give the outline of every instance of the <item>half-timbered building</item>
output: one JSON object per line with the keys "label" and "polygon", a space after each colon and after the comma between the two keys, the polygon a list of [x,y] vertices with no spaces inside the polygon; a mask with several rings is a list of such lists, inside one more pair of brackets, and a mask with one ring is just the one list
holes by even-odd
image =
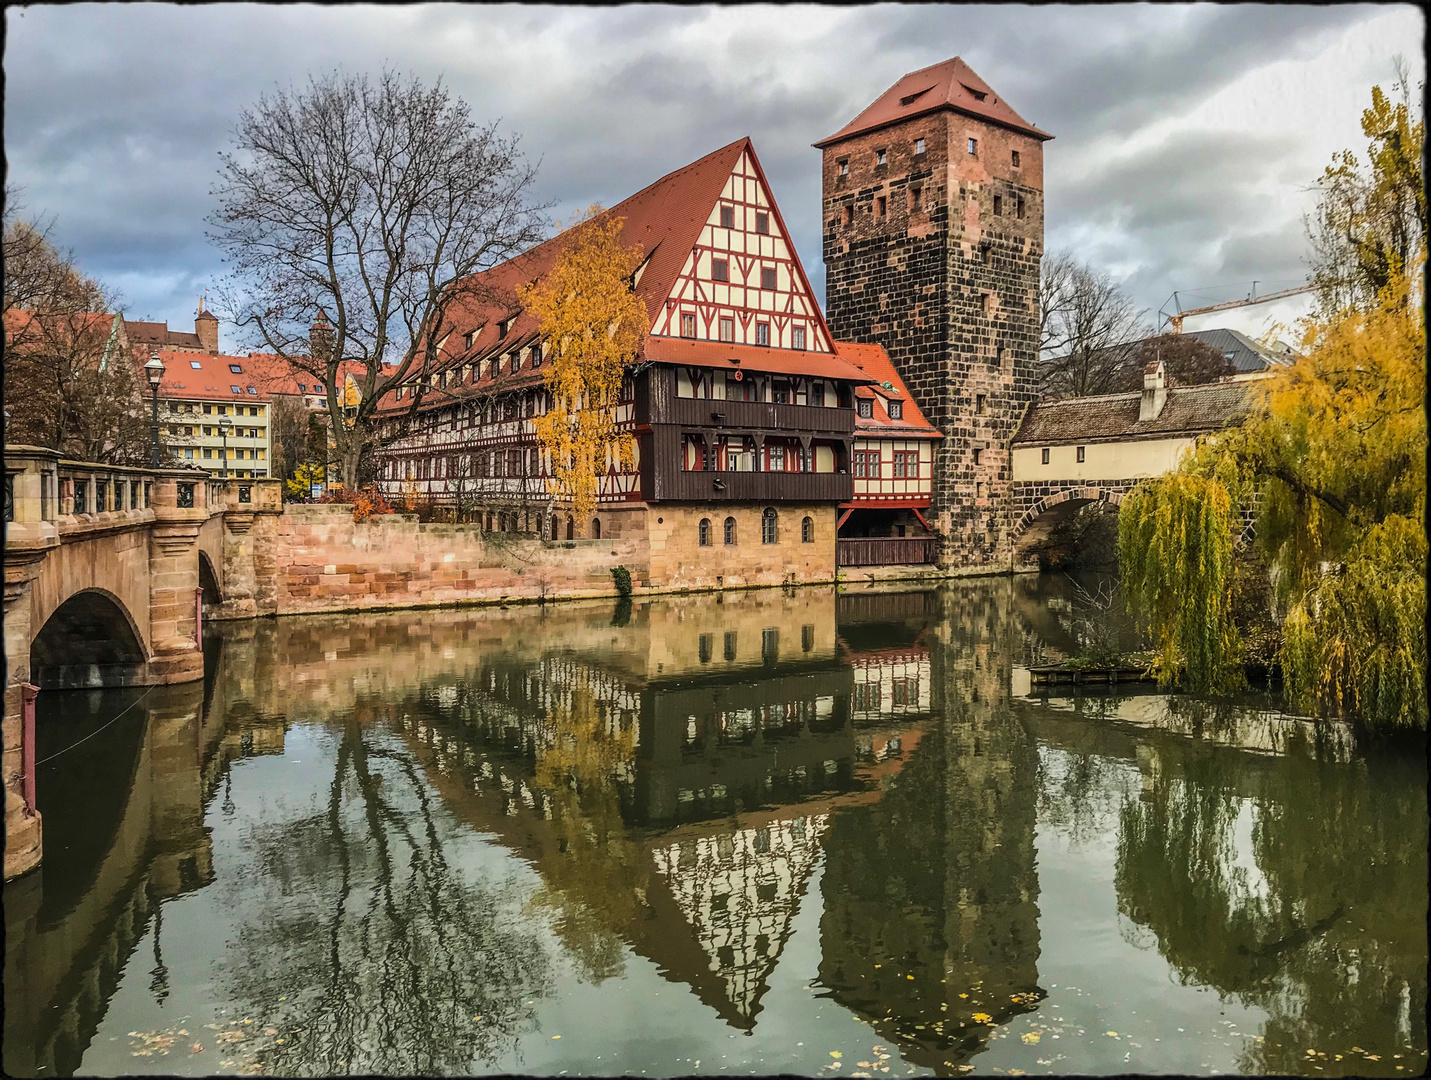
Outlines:
{"label": "half-timbered building", "polygon": [[595,520],[577,523],[547,493],[547,463],[534,435],[533,420],[549,406],[543,371],[547,348],[535,319],[518,306],[517,289],[548,272],[566,241],[566,233],[480,275],[481,300],[452,305],[436,359],[419,380],[394,392],[383,408],[389,427],[381,454],[380,483],[389,495],[426,495],[491,529],[539,533],[547,539],[642,537],[649,543],[651,581],[691,586],[829,579],[834,575],[837,513],[857,497],[852,469],[859,397],[872,385],[886,401],[894,369],[866,372],[831,336],[749,139],[741,139],[677,170],[603,213],[621,221],[620,239],[644,256],[631,282],[652,320],[625,382],[616,420],[635,435],[636,457],[629,471],[612,462],[601,480]]}

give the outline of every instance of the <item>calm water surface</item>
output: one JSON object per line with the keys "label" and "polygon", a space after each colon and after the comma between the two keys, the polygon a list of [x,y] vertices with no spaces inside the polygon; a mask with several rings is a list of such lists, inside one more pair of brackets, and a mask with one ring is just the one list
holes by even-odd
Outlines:
{"label": "calm water surface", "polygon": [[769,591],[640,603],[285,619],[214,627],[204,684],[136,691],[41,695],[38,792],[47,852],[42,870],[6,888],[5,1069],[12,1074],[693,1074],[790,1072],[827,1077],[1091,1072],[1419,1075],[1427,1064],[1427,775],[1419,750],[1368,752],[1256,699],[1216,704],[1125,689],[1122,696],[1031,697],[1027,666],[1074,652],[1114,621],[1060,578],[967,582],[928,592]]}

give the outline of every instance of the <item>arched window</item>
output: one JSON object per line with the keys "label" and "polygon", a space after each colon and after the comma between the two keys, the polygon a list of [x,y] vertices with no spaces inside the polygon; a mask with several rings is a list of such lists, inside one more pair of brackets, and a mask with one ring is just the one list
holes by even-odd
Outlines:
{"label": "arched window", "polygon": [[724,524],[724,544],[733,546],[736,542],[736,523],[734,517],[726,517]]}
{"label": "arched window", "polygon": [[559,518],[555,515],[553,515],[550,522],[550,540],[556,542],[559,538],[559,531],[560,527]]}
{"label": "arched window", "polygon": [[569,516],[566,523],[566,540],[575,540],[575,534],[574,519]]}
{"label": "arched window", "polygon": [[775,509],[767,506],[762,515],[762,544],[776,544],[778,539],[777,516]]}
{"label": "arched window", "polygon": [[711,542],[711,524],[710,520],[706,518],[702,518],[699,523],[698,528],[698,542],[700,546],[710,546]]}
{"label": "arched window", "polygon": [[501,532],[506,532],[508,525],[507,513],[503,512],[498,514],[498,530]]}
{"label": "arched window", "polygon": [[807,543],[814,543],[814,527],[812,518],[807,516],[802,519],[802,542]]}
{"label": "arched window", "polygon": [[594,518],[592,522],[591,531],[591,535],[593,539],[601,539],[601,523],[599,518]]}

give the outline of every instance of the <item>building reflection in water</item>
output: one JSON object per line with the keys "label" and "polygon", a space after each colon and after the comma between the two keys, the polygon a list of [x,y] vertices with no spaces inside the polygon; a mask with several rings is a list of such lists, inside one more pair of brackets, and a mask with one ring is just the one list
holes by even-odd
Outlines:
{"label": "building reflection in water", "polygon": [[[203,686],[160,688],[87,744],[101,752],[58,757],[39,777],[48,855],[42,872],[6,888],[6,1071],[23,1075],[74,1073],[128,964],[156,994],[176,996],[160,904],[204,889],[240,922],[216,967],[220,996],[267,1028],[305,1031],[304,1039],[246,1041],[238,1065],[291,1074],[353,1071],[463,1073],[505,1062],[535,1025],[535,1001],[555,991],[559,965],[532,916],[542,914],[578,978],[594,984],[623,976],[629,955],[646,958],[735,1030],[753,1031],[802,904],[818,904],[819,992],[868,1022],[909,1061],[947,1074],[968,1065],[1002,1026],[1042,1000],[1036,825],[1063,826],[1110,792],[1108,770],[1131,762],[1143,775],[1142,796],[1115,806],[1119,912],[1151,935],[1179,978],[1252,1002],[1273,1017],[1243,1069],[1305,1072],[1294,1054],[1330,1039],[1373,1031],[1402,1044],[1425,1044],[1425,782],[1335,743],[1298,749],[1266,734],[1286,727],[1264,717],[1170,714],[1147,721],[1150,697],[1042,703],[1010,695],[1013,663],[1078,645],[1059,604],[1021,580],[980,581],[915,593],[757,592],[636,604],[617,627],[605,605],[260,621],[218,628]],[[323,766],[311,808],[253,825],[229,854],[247,869],[216,878],[212,824],[233,820],[236,760],[284,753],[297,724]],[[42,697],[45,754],[90,733],[138,695]],[[474,871],[461,860],[463,837],[494,840],[535,870],[536,889]],[[1054,782],[1040,764],[1041,751],[1079,762]]]}

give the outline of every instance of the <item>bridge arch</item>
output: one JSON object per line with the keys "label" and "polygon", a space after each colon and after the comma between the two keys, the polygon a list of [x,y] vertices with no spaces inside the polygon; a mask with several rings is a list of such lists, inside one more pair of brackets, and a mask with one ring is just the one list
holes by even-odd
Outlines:
{"label": "bridge arch", "polygon": [[52,612],[35,635],[30,646],[31,681],[43,689],[71,689],[141,685],[147,682],[147,655],[139,625],[120,597],[103,588],[91,587],[72,594]]}
{"label": "bridge arch", "polygon": [[222,603],[223,597],[219,577],[212,560],[207,552],[200,548],[198,552],[198,580],[202,595],[202,604],[206,613]]}
{"label": "bridge arch", "polygon": [[1023,562],[1047,540],[1055,527],[1073,516],[1082,507],[1094,504],[1103,504],[1116,510],[1125,498],[1126,490],[1121,487],[1108,487],[1084,484],[1050,492],[1034,500],[1020,516],[1014,528],[1012,538],[1016,559]]}

